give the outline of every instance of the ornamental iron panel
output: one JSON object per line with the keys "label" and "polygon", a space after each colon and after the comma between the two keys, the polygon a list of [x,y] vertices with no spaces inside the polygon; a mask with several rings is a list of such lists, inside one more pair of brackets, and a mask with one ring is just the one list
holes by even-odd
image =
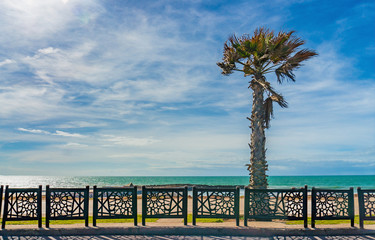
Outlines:
{"label": "ornamental iron panel", "polygon": [[343,190],[321,189],[317,189],[313,187],[312,190],[312,220],[311,224],[314,229],[315,225],[315,220],[325,220],[346,219],[350,219],[352,228],[354,225],[354,198],[353,187],[348,190]]}
{"label": "ornamental iron panel", "polygon": [[187,225],[187,203],[188,199],[187,192],[187,187],[181,188],[166,188],[150,187],[142,186],[142,225],[145,225],[146,218],[184,218],[184,224]]}
{"label": "ornamental iron panel", "polygon": [[67,220],[84,219],[86,228],[88,225],[88,219],[89,197],[89,185],[85,188],[50,188],[48,184],[46,187],[46,227],[49,228],[49,220]]}
{"label": "ornamental iron panel", "polygon": [[132,187],[112,188],[98,188],[94,186],[93,212],[93,226],[96,226],[96,219],[118,219],[122,218],[126,219],[133,218],[135,227],[137,224],[137,186]]}
{"label": "ornamental iron panel", "polygon": [[42,187],[40,184],[39,188],[27,188],[23,189],[19,188],[9,188],[7,184],[5,191],[4,212],[3,211],[2,227],[4,230],[7,221],[13,221],[34,220],[38,220],[38,227],[41,228],[42,226],[42,216],[41,212],[42,204]]}
{"label": "ornamental iron panel", "polygon": [[247,226],[248,219],[263,220],[281,219],[298,220],[304,220],[304,227],[307,228],[307,185],[303,188],[299,189],[291,188],[293,189],[250,189],[249,187],[245,187],[244,225]]}
{"label": "ornamental iron panel", "polygon": [[239,201],[240,195],[239,193],[240,187],[193,187],[193,225],[196,225],[196,218],[221,218],[236,219],[236,225],[239,226]]}
{"label": "ornamental iron panel", "polygon": [[360,228],[364,228],[364,220],[375,220],[375,189],[369,189],[363,190],[359,187],[357,190],[358,194],[359,212]]}

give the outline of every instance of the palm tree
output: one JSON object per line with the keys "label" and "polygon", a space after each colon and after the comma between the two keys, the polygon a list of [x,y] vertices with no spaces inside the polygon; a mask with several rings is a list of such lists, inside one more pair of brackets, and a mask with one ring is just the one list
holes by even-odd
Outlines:
{"label": "palm tree", "polygon": [[265,129],[270,127],[270,120],[273,115],[273,102],[277,103],[283,108],[287,108],[287,103],[282,95],[276,92],[266,78],[266,74],[274,71],[277,78],[277,82],[281,84],[285,80],[295,81],[294,70],[300,67],[302,62],[316,55],[315,51],[306,49],[298,50],[296,49],[306,42],[294,36],[294,31],[286,32],[280,32],[276,34],[268,29],[263,28],[259,28],[254,31],[254,36],[246,34],[239,38],[234,35],[224,43],[223,62],[216,63],[222,70],[222,74],[228,75],[236,71],[243,72],[245,77],[251,76],[251,80],[248,88],[251,88],[253,97],[251,118],[247,118],[251,121],[251,142],[249,145],[251,153],[250,164],[247,164],[250,175],[250,187],[255,188],[268,188],[266,171],[268,170],[268,165],[266,160],[265,137]]}

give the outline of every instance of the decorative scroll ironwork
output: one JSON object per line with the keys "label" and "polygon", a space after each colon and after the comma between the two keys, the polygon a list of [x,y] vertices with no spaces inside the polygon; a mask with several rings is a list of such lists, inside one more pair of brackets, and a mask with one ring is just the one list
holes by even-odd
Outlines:
{"label": "decorative scroll ironwork", "polygon": [[303,188],[299,189],[255,189],[245,188],[245,207],[244,222],[246,227],[248,219],[266,220],[277,219],[283,219],[304,220],[304,226],[307,227],[307,185]]}
{"label": "decorative scroll ironwork", "polygon": [[47,184],[46,191],[46,226],[48,229],[50,220],[57,220],[80,219],[85,219],[85,226],[88,226],[88,216],[89,194],[89,187],[83,188],[50,188]]}
{"label": "decorative scroll ironwork", "polygon": [[183,188],[153,188],[142,186],[142,225],[145,225],[145,218],[184,218],[184,224],[187,225],[187,187]]}
{"label": "decorative scroll ironwork", "polygon": [[315,227],[315,220],[320,220],[343,219],[351,219],[351,226],[354,226],[354,200],[353,187],[348,190],[338,190],[322,189],[318,189],[312,188],[312,227]]}
{"label": "decorative scroll ironwork", "polygon": [[226,187],[227,188],[219,187],[199,188],[193,187],[193,225],[196,225],[196,218],[235,218],[237,226],[239,225],[239,187],[234,188]]}
{"label": "decorative scroll ironwork", "polygon": [[[18,189],[11,189],[6,185],[4,208],[2,224],[2,228],[5,228],[6,222],[7,221],[35,220],[38,220],[38,225],[39,229],[42,225],[41,208],[42,194],[41,196],[42,190],[42,186],[39,186],[39,188]],[[1,193],[2,196],[2,190]]]}
{"label": "decorative scroll ironwork", "polygon": [[96,219],[107,219],[130,218],[134,218],[134,225],[137,225],[137,187],[119,188],[98,188],[94,185],[93,218],[93,225],[96,226]]}
{"label": "decorative scroll ironwork", "polygon": [[364,226],[364,220],[375,220],[375,189],[371,189],[363,190],[360,188],[357,189],[358,193],[359,209],[359,213],[360,227],[363,228]]}

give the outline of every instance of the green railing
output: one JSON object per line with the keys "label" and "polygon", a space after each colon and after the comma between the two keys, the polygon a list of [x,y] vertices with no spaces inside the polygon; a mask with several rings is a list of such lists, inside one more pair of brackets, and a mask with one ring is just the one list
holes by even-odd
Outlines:
{"label": "green railing", "polygon": [[359,187],[357,190],[358,194],[359,212],[360,228],[364,228],[364,220],[375,220],[375,189],[363,189],[363,190]]}
{"label": "green railing", "polygon": [[239,211],[240,191],[240,187],[193,187],[193,209],[192,213],[193,217],[193,225],[196,225],[196,218],[215,218],[232,219],[236,219],[236,225],[239,226],[239,219],[240,215]]}
{"label": "green railing", "polygon": [[93,226],[96,226],[96,219],[129,219],[133,218],[135,227],[137,224],[137,186],[132,187],[112,188],[98,188],[94,185],[93,200]]}
{"label": "green railing", "polygon": [[348,190],[319,189],[312,187],[312,207],[311,212],[312,216],[311,221],[311,226],[315,229],[315,220],[328,220],[347,219],[351,220],[351,226],[354,227],[354,196],[353,187]]}
{"label": "green railing", "polygon": [[166,188],[152,187],[148,187],[142,186],[142,225],[145,225],[146,221],[146,218],[184,218],[184,224],[187,225],[187,221],[188,195],[187,196],[188,191],[187,187],[181,188]]}
{"label": "green railing", "polygon": [[1,185],[0,188],[0,217],[1,215],[2,209],[2,205],[3,191],[3,185]]}
{"label": "green railing", "polygon": [[6,185],[4,201],[4,209],[2,221],[2,228],[4,229],[7,221],[13,221],[34,220],[38,220],[38,227],[41,228],[42,226],[42,215],[41,211],[42,199],[42,186],[39,186],[39,188],[29,188],[25,189],[19,188],[10,188]]}
{"label": "green railing", "polygon": [[50,220],[68,220],[85,219],[85,226],[88,226],[88,220],[89,212],[88,214],[89,204],[89,185],[85,188],[50,188],[48,184],[46,187],[46,227],[49,228]]}
{"label": "green railing", "polygon": [[246,227],[249,219],[260,220],[286,219],[293,220],[303,220],[305,229],[307,226],[307,185],[303,188],[299,189],[291,188],[293,189],[251,189],[247,187],[245,188],[244,213],[244,224]]}
{"label": "green railing", "polygon": [[[307,228],[307,186],[300,189],[251,189],[246,187],[244,193],[244,225],[247,226],[249,220],[268,220],[279,219],[302,220]],[[240,207],[240,195],[238,186],[230,186],[226,187],[192,187],[192,204],[193,226],[198,218],[229,218],[236,219],[237,226],[239,225]],[[183,218],[187,226],[188,204],[188,187],[179,188],[159,187],[150,187],[142,186],[142,225],[145,225],[147,218]],[[83,188],[50,188],[47,184],[46,189],[46,227],[48,228],[51,220],[63,220],[84,219],[88,227],[89,205],[89,187]],[[97,219],[110,219],[125,218],[134,219],[134,225],[137,225],[137,187],[109,188],[98,188],[94,185],[93,198],[93,225],[96,226]],[[5,187],[5,194],[3,195],[4,187],[0,185],[0,208],[4,199],[2,228],[6,228],[6,221],[38,220],[38,226],[42,227],[42,185],[37,188],[13,188]],[[346,190],[318,189],[312,187],[311,196],[311,225],[314,229],[316,220],[326,220],[347,219],[351,220],[351,226],[354,226],[354,195],[353,188]],[[375,220],[375,189],[362,190],[358,188],[360,227],[363,228],[364,220]]]}

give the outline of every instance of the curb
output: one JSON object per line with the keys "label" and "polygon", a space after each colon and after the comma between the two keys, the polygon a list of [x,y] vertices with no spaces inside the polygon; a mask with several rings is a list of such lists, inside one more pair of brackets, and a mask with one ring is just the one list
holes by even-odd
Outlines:
{"label": "curb", "polygon": [[117,227],[107,227],[103,228],[97,227],[75,228],[55,228],[49,229],[45,228],[35,229],[6,229],[0,230],[0,236],[6,237],[7,236],[67,236],[98,235],[158,235],[207,236],[260,236],[264,237],[281,236],[318,236],[341,235],[375,235],[375,230],[352,228],[328,229],[286,229],[264,228],[234,227],[192,227],[187,226],[183,227],[129,227],[125,228]]}

